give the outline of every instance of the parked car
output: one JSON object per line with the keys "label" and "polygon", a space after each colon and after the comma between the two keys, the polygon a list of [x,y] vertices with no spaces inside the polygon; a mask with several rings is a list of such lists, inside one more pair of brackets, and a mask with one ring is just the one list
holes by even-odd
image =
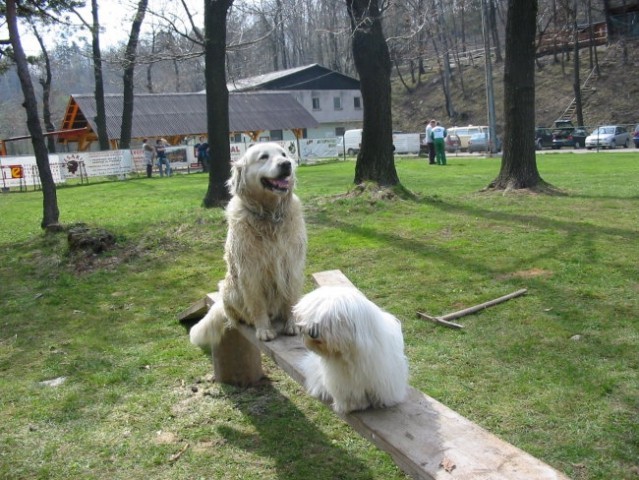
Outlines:
{"label": "parked car", "polygon": [[552,129],[543,127],[536,127],[535,132],[535,146],[536,150],[541,150],[544,148],[549,148],[553,146],[553,140]]}
{"label": "parked car", "polygon": [[585,139],[588,134],[583,127],[575,127],[570,120],[555,120],[555,126],[552,133],[552,149],[559,149],[563,147],[582,148],[585,144]]}
{"label": "parked car", "polygon": [[598,147],[611,149],[616,148],[621,145],[625,148],[628,148],[630,144],[630,135],[625,127],[617,125],[609,125],[605,126],[601,126],[594,130],[586,139],[586,148],[590,149]]}
{"label": "parked car", "polygon": [[633,134],[633,140],[636,148],[639,148],[639,123],[637,126],[636,124]]}
{"label": "parked car", "polygon": [[458,152],[461,148],[461,140],[459,136],[455,134],[448,133],[445,139],[445,146],[446,152],[450,153],[454,153]]}
{"label": "parked car", "polygon": [[[477,152],[487,152],[489,149],[489,133],[487,132],[473,134],[469,139],[468,144],[468,153]],[[499,152],[501,151],[501,140],[496,136],[496,151]]]}
{"label": "parked car", "polygon": [[447,129],[448,136],[454,136],[458,138],[460,143],[458,149],[463,150],[467,150],[468,146],[468,141],[472,135],[486,131],[488,131],[488,126],[479,126],[469,125],[462,127],[455,126]]}
{"label": "parked car", "polygon": [[[457,153],[460,149],[461,143],[460,139],[457,135],[453,134],[448,134],[445,140],[445,148],[448,153]],[[426,143],[425,137],[425,133],[420,134],[420,144],[419,157],[428,157],[428,147]]]}

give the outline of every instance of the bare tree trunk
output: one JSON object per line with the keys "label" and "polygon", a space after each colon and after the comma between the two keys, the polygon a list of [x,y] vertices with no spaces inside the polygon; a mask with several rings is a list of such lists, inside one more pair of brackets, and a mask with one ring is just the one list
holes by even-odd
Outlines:
{"label": "bare tree trunk", "polygon": [[92,23],[91,27],[92,43],[92,51],[94,67],[94,72],[95,90],[94,94],[96,102],[96,117],[95,119],[100,150],[109,150],[110,146],[106,124],[106,113],[104,97],[104,90],[102,64],[99,36],[100,25],[99,20],[98,0],[91,0],[92,10]]}
{"label": "bare tree trunk", "polygon": [[234,0],[205,0],[205,12],[204,19],[206,35],[205,42],[205,61],[207,120],[208,140],[210,152],[210,164],[208,188],[202,204],[207,208],[226,205],[230,197],[225,183],[230,177],[229,109],[229,96],[225,71],[227,14]]}
{"label": "bare tree trunk", "polygon": [[446,33],[443,28],[444,18],[441,0],[437,0],[436,8],[437,10],[437,31],[443,49],[441,65],[442,69],[442,85],[444,94],[447,113],[450,118],[454,120],[457,116],[453,103],[451,91],[451,81],[450,56]]}
{"label": "bare tree trunk", "polygon": [[30,134],[42,187],[43,199],[43,217],[41,223],[43,230],[58,227],[59,213],[56,188],[50,168],[48,153],[38,115],[37,101],[29,72],[28,62],[22,45],[18,27],[16,0],[6,0],[5,18],[11,45],[13,49],[17,72],[20,82],[24,97],[24,105],[27,116],[27,126]]}
{"label": "bare tree trunk", "polygon": [[505,190],[536,188],[543,182],[537,169],[534,140],[535,116],[535,90],[534,71],[537,0],[509,0],[506,31],[506,51],[504,67],[504,139],[501,169],[496,179],[489,184],[488,189]]}
{"label": "bare tree trunk", "polygon": [[[55,131],[55,127],[51,119],[50,99],[52,76],[50,59],[42,38],[34,25],[33,28],[33,32],[40,46],[45,64],[45,75],[38,80],[43,89],[42,96],[43,121],[47,132],[51,132]],[[55,153],[56,149],[55,138],[50,134],[46,139],[49,153]]]}
{"label": "bare tree trunk", "polygon": [[125,53],[125,62],[123,78],[123,106],[120,139],[120,149],[130,149],[132,126],[132,121],[134,105],[134,73],[138,40],[142,24],[147,8],[148,0],[139,0],[136,15],[133,21],[129,38]]}
{"label": "bare tree trunk", "polygon": [[281,0],[276,0],[275,28],[274,33],[276,36],[276,50],[279,50],[280,54],[281,62],[281,67],[284,69],[288,69],[288,58],[286,44],[285,28],[283,16],[283,11],[282,4]]}
{"label": "bare tree trunk", "polygon": [[[149,62],[146,67],[146,88],[149,93],[154,93],[153,80],[152,69],[154,64],[153,62]],[[155,29],[152,34],[151,41],[151,57],[156,53],[156,44],[157,34]]]}
{"label": "bare tree trunk", "polygon": [[495,63],[501,63],[503,60],[501,50],[501,45],[498,28],[497,22],[495,0],[489,0],[489,11],[488,13],[490,29],[491,29],[492,40],[495,50]]}
{"label": "bare tree trunk", "polygon": [[363,104],[363,123],[362,146],[356,160],[354,183],[358,184],[368,181],[374,182],[381,186],[393,186],[399,184],[399,178],[396,171],[393,155],[391,97],[390,79],[391,65],[388,47],[383,33],[378,0],[345,0],[351,24],[353,57],[360,79]]}
{"label": "bare tree trunk", "polygon": [[578,5],[576,0],[574,0],[574,9],[573,38],[574,45],[573,56],[574,73],[573,86],[575,97],[577,121],[577,126],[583,126],[584,124],[581,86],[580,75],[580,64],[579,41],[579,34],[577,22]]}
{"label": "bare tree trunk", "polygon": [[[394,64],[396,72],[400,81],[404,87],[407,93],[412,93],[413,89],[406,83],[399,67],[398,61],[397,60],[393,54],[392,63]],[[415,83],[414,80],[414,74],[412,74],[413,70],[411,65],[411,72],[413,79],[413,84]]]}

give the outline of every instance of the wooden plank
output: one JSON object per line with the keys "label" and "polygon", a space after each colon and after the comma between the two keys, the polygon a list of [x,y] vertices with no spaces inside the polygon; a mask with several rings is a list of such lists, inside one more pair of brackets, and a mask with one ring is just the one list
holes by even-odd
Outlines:
{"label": "wooden plank", "polygon": [[178,320],[182,323],[193,323],[200,320],[207,313],[210,308],[219,298],[219,292],[208,293],[203,299],[197,301],[178,315]]}
{"label": "wooden plank", "polygon": [[[564,475],[534,457],[498,438],[439,402],[410,386],[407,400],[393,408],[361,411],[339,416],[361,435],[389,454],[403,471],[415,479],[532,480],[569,480]],[[299,367],[300,361],[306,351],[300,337],[279,337],[269,342],[261,342],[256,339],[253,329],[243,325],[240,330],[247,339],[272,359],[298,383],[304,385],[304,376]],[[319,285],[354,285],[338,270],[313,274],[314,281]],[[449,473],[442,466],[444,462],[455,467]]]}
{"label": "wooden plank", "polygon": [[314,282],[319,286],[347,286],[356,288],[354,284],[339,270],[331,270],[327,271],[317,272],[312,275]]}
{"label": "wooden plank", "polygon": [[[400,468],[416,480],[569,480],[566,476],[520,449],[500,439],[429,396],[409,386],[409,392],[406,401],[394,407],[350,413],[339,416],[361,435],[389,454]],[[242,324],[238,330],[249,342],[271,358],[296,381],[303,385],[305,378],[299,367],[301,359],[307,352],[300,337],[281,336],[270,342],[258,342],[253,328]],[[314,281],[319,285],[354,285],[338,270],[313,274]]]}

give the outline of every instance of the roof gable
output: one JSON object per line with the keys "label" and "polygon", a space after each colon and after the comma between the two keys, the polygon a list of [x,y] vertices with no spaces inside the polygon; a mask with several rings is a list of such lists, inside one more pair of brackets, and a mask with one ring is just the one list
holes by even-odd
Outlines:
{"label": "roof gable", "polygon": [[[131,138],[162,136],[198,135],[207,132],[206,93],[165,93],[161,94],[135,94]],[[288,130],[296,128],[313,128],[319,124],[314,118],[289,92],[236,92],[229,95],[229,124],[230,132],[244,132],[268,130]],[[110,139],[119,139],[121,126],[123,99],[122,93],[105,95],[107,130]],[[92,94],[72,95],[68,110],[76,104],[82,117],[79,122],[88,123],[93,131],[97,132],[95,121],[97,113],[95,98]],[[63,125],[63,129],[72,127],[72,125]],[[74,122],[73,126],[77,128],[78,122]]]}
{"label": "roof gable", "polygon": [[270,90],[360,90],[360,82],[356,79],[316,64],[304,66],[232,81],[227,84],[229,91]]}

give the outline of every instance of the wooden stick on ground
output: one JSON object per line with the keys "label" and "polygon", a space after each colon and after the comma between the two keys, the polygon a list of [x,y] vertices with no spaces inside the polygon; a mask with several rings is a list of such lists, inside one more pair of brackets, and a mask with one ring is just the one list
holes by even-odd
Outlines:
{"label": "wooden stick on ground", "polygon": [[450,321],[476,312],[497,304],[502,303],[510,299],[523,295],[527,292],[527,289],[522,289],[492,300],[455,312],[440,316],[431,316],[417,311],[418,316],[432,321],[439,324],[452,328],[460,329],[464,326]]}
{"label": "wooden stick on ground", "polygon": [[417,312],[417,315],[433,322],[450,328],[458,329],[462,329],[463,325],[445,320],[443,317],[432,316],[421,312]]}

